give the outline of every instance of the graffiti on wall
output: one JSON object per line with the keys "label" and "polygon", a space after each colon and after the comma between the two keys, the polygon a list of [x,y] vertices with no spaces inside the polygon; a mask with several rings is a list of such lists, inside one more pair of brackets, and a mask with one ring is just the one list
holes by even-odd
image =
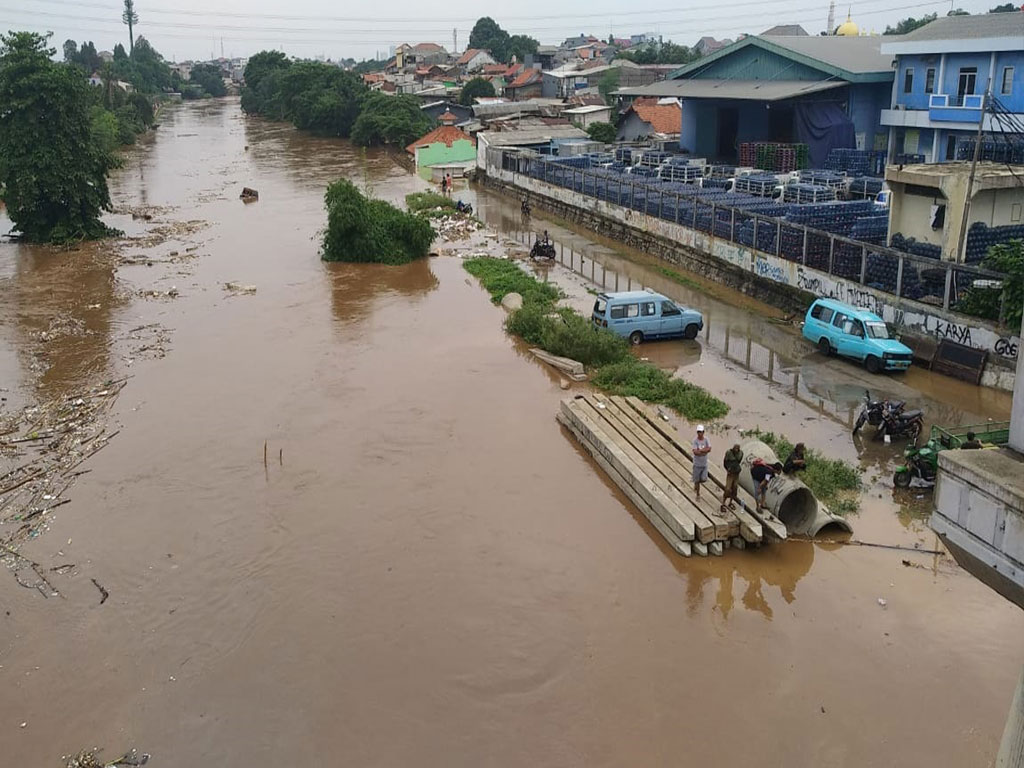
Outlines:
{"label": "graffiti on wall", "polygon": [[797,266],[797,287],[819,297],[829,298],[869,310],[877,314],[881,315],[884,305],[881,299],[871,291],[858,284],[832,279],[823,275],[815,275],[806,270],[801,266]]}
{"label": "graffiti on wall", "polygon": [[1019,338],[1015,340],[1004,337],[1000,337],[996,342],[993,349],[996,354],[1011,359],[1016,359],[1018,355]]}
{"label": "graffiti on wall", "polygon": [[757,275],[780,283],[789,284],[788,275],[783,267],[773,264],[769,260],[762,258],[756,258],[754,264],[754,270]]}

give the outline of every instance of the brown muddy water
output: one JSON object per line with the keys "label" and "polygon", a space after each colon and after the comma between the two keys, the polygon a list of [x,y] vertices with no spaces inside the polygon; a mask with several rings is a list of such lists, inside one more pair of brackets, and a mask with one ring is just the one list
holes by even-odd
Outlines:
{"label": "brown muddy water", "polygon": [[[343,174],[393,201],[424,184],[390,158],[242,117],[234,99],[168,109],[157,134],[129,153],[113,189],[129,239],[64,253],[0,244],[0,369],[8,407],[70,393],[98,378],[132,375],[111,416],[121,433],[96,456],[44,533],[24,547],[40,563],[76,562],[76,569],[54,580],[64,597],[45,599],[0,571],[0,737],[6,765],[57,766],[63,754],[100,745],[111,758],[132,746],[153,754],[151,765],[565,766],[600,765],[982,766],[991,764],[1024,651],[1021,613],[941,557],[797,542],[705,560],[676,558],[556,425],[559,381],[503,334],[502,316],[454,257],[397,268],[322,264],[316,255],[325,184]],[[652,345],[642,352],[726,395],[734,409],[713,440],[755,421],[854,459],[864,451],[878,475],[889,469],[880,447],[859,448],[847,434],[853,373],[836,362],[805,361],[791,331],[766,322],[748,302],[733,306],[695,291],[688,299],[709,314],[710,335],[699,343]],[[854,523],[860,538],[933,545],[919,509],[902,505],[880,481],[873,484]],[[914,373],[898,383],[932,407],[998,418],[1008,403]],[[661,288],[641,258],[560,227],[555,234]],[[481,193],[480,211],[489,222],[515,202]],[[583,303],[587,286],[565,268],[553,276]],[[236,197],[243,184],[260,190],[260,202],[245,206]],[[225,291],[228,281],[257,286],[255,295]],[[111,592],[101,606],[92,577]]]}

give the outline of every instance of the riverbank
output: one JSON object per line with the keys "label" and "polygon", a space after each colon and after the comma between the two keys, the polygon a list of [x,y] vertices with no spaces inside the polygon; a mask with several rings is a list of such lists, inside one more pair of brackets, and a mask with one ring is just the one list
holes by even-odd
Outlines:
{"label": "riverbank", "polygon": [[[534,205],[655,256],[669,264],[675,265],[792,313],[802,314],[816,296],[827,296],[872,310],[913,344],[916,360],[931,362],[937,343],[945,338],[986,352],[988,361],[981,376],[981,384],[1012,392],[1015,371],[1014,332],[940,306],[910,300],[865,284],[868,253],[863,245],[829,243],[827,233],[812,234],[801,231],[786,233],[802,240],[806,252],[809,238],[821,249],[820,239],[824,236],[826,272],[811,266],[807,253],[794,261],[740,243],[735,217],[723,235],[717,222],[713,231],[702,231],[695,222],[670,220],[592,197],[492,164],[484,171],[483,183],[517,196],[528,193]],[[841,246],[856,249],[859,279],[850,276],[850,265],[844,263],[845,274],[833,273],[833,259]],[[906,264],[907,280],[920,278],[921,265]],[[899,257],[901,266],[891,265],[896,283],[903,279],[903,259]],[[781,240],[781,227],[777,236],[772,229],[772,239]],[[707,205],[706,215],[714,215],[713,207]]]}
{"label": "riverbank", "polygon": [[[710,763],[963,766],[987,763],[996,748],[1021,657],[1022,615],[943,558],[803,542],[698,561],[677,559],[556,424],[561,378],[502,330],[504,312],[463,268],[459,255],[522,248],[502,221],[519,221],[518,205],[484,192],[473,203],[489,228],[438,249],[441,256],[398,267],[322,263],[317,252],[325,186],[345,176],[395,204],[427,186],[382,154],[244,117],[231,99],[166,108],[160,130],[126,153],[126,165],[113,178],[115,202],[134,239],[119,264],[62,256],[19,244],[0,244],[0,369],[10,397],[72,394],[84,376],[132,376],[109,414],[121,433],[86,464],[72,495],[25,553],[48,567],[77,563],[59,582],[65,599],[46,599],[0,573],[0,679],[10,694],[0,701],[0,732],[10,763],[60,765],[60,756],[100,744],[108,758],[133,747],[153,755],[150,765],[314,763],[331,754],[357,765],[619,766],[675,764],[683,741],[690,760]],[[591,260],[628,279],[700,308],[711,324],[697,344],[651,344],[644,356],[728,398],[732,412],[712,438],[715,462],[738,424],[759,425],[867,465],[869,479],[883,473],[895,450],[850,441],[845,402],[863,395],[859,372],[836,361],[801,360],[786,352],[792,339],[746,304],[724,304],[648,270],[641,254],[618,255],[602,242],[545,222],[576,266],[548,268],[575,308],[592,306]],[[855,526],[861,538],[933,546],[916,504],[870,480]],[[932,420],[998,416],[1004,404],[917,371],[885,385],[913,390]],[[51,343],[46,369],[36,367],[37,323],[60,309],[87,332]],[[135,357],[117,342],[120,335],[155,322],[170,333],[162,358]],[[236,196],[243,185],[259,188],[260,201],[245,206]],[[229,281],[258,288],[244,295],[224,290]],[[102,606],[93,577],[110,593]]]}

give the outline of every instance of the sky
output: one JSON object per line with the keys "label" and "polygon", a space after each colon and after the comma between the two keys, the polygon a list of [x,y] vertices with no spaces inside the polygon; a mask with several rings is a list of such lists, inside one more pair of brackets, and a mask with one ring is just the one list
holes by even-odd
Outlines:
{"label": "sky", "polygon": [[[162,2],[136,0],[137,35],[145,36],[168,61],[203,60],[216,56],[243,57],[271,47],[300,58],[374,58],[401,43],[434,42],[462,51],[482,7],[510,34],[527,34],[548,45],[582,33],[603,37],[646,33],[691,46],[701,37],[733,38],[742,33],[757,34],[776,24],[800,23],[811,35],[825,30],[829,0],[736,0],[729,5],[711,0],[692,0],[673,4],[666,0],[563,0],[555,5],[548,0],[522,0],[507,4],[508,14],[501,13],[502,3],[482,4],[473,0],[447,0],[442,3],[402,0],[372,3],[340,0],[167,0]],[[59,50],[66,39],[95,42],[98,50],[112,50],[117,41],[127,45],[127,28],[121,23],[122,0],[0,0],[0,30],[52,31],[51,45]],[[974,0],[929,2],[925,0],[864,0],[850,4],[836,4],[836,24],[845,20],[848,10],[863,32],[880,32],[904,18],[936,12],[942,15],[954,7],[981,14],[1002,0]]]}

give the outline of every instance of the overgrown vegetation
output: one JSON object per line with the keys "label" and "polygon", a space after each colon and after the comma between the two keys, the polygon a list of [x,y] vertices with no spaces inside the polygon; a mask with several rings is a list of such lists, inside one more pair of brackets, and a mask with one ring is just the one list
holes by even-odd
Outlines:
{"label": "overgrown vegetation", "polygon": [[664,43],[652,42],[630,48],[616,54],[616,58],[626,59],[640,65],[663,64],[675,64],[682,65],[687,64],[700,58],[700,54],[695,49],[682,45],[676,44],[670,41]]}
{"label": "overgrown vegetation", "polygon": [[468,47],[486,50],[490,51],[491,55],[497,62],[507,63],[514,57],[520,62],[528,54],[536,53],[539,43],[535,38],[523,34],[510,35],[492,17],[481,17],[475,24],[470,34]]}
{"label": "overgrown vegetation", "polygon": [[592,140],[607,144],[615,142],[617,132],[615,126],[608,122],[596,122],[590,124],[585,130],[588,135]]}
{"label": "overgrown vegetation", "polygon": [[480,77],[475,77],[466,82],[461,89],[459,103],[465,106],[470,106],[475,103],[475,99],[480,98],[495,97],[495,88],[491,82]]}
{"label": "overgrown vegetation", "polygon": [[351,138],[354,143],[366,146],[390,144],[404,146],[423,135],[433,127],[433,120],[419,108],[421,103],[411,95],[393,95],[368,89],[357,74],[322,62],[304,61],[291,61],[280,51],[261,51],[249,59],[245,72],[246,84],[241,93],[241,106],[245,112],[280,121],[289,121],[298,128],[322,135]]}
{"label": "overgrown vegetation", "polygon": [[435,232],[426,219],[413,213],[403,211],[385,201],[366,197],[352,182],[342,179],[330,184],[325,195],[325,204],[328,214],[327,226],[323,234],[322,255],[323,260],[368,263],[403,264],[428,255],[429,248],[435,237]]}
{"label": "overgrown vegetation", "polygon": [[111,207],[106,175],[116,162],[109,149],[118,126],[110,117],[94,115],[96,94],[78,69],[52,61],[55,51],[47,46],[47,38],[35,33],[19,32],[0,37],[0,127],[0,190],[15,228],[27,241],[59,243],[100,237],[111,233],[99,216]]}
{"label": "overgrown vegetation", "polygon": [[[799,473],[799,477],[814,494],[816,498],[827,506],[835,514],[844,516],[859,509],[858,494],[862,486],[860,469],[842,460],[828,458],[815,449],[808,448],[805,453],[806,469]],[[793,444],[783,435],[777,435],[773,432],[764,432],[756,429],[746,434],[760,440],[773,449],[781,461],[785,461],[793,449]]]}
{"label": "overgrown vegetation", "polygon": [[352,129],[351,137],[353,142],[361,146],[390,145],[405,146],[427,133],[434,126],[434,121],[420,109],[421,101],[414,96],[406,94],[392,95],[377,91],[368,93],[361,101],[361,109]]}
{"label": "overgrown vegetation", "polygon": [[439,208],[455,210],[456,206],[455,201],[448,197],[434,192],[427,191],[407,194],[405,198],[406,205],[410,212],[418,213]]}
{"label": "overgrown vegetation", "polygon": [[464,261],[465,269],[478,278],[496,304],[509,292],[519,293],[523,298],[523,307],[510,314],[506,320],[506,330],[528,342],[554,354],[574,359],[595,370],[592,380],[595,385],[614,394],[637,396],[645,401],[665,404],[692,420],[711,420],[728,414],[728,406],[698,386],[671,376],[650,363],[642,362],[632,355],[627,341],[606,329],[595,327],[588,319],[567,308],[554,309],[560,293],[553,285],[540,282],[522,270],[512,261],[489,258],[477,258]]}
{"label": "overgrown vegetation", "polygon": [[1013,240],[1008,242],[991,246],[981,266],[1005,274],[1001,287],[969,287],[955,307],[958,311],[978,317],[994,320],[999,320],[1001,310],[1005,312],[1005,324],[1011,329],[1020,329],[1024,310],[1024,240]]}

